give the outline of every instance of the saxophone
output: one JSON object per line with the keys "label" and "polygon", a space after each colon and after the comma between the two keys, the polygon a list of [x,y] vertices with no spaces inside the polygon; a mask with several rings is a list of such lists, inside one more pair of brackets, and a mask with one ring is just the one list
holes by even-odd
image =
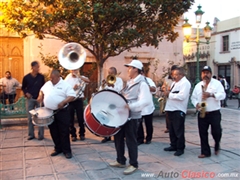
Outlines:
{"label": "saxophone", "polygon": [[[206,109],[207,103],[206,105],[205,99],[202,99],[202,102],[200,104],[200,108],[201,106],[200,111],[200,117],[203,118],[205,117],[206,113]],[[202,92],[204,93],[206,89],[205,89],[203,85],[202,86]]]}
{"label": "saxophone", "polygon": [[[161,114],[165,113],[164,109],[165,109],[166,102],[167,96],[166,98],[163,94],[163,96],[161,96],[158,100],[160,108],[160,112]],[[167,91],[168,89],[169,88],[167,83],[165,81],[161,90],[162,91]]]}

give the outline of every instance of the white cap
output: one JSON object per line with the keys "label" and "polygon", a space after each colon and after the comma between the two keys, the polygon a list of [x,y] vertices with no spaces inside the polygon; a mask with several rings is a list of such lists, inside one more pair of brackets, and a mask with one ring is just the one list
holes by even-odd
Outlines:
{"label": "white cap", "polygon": [[143,66],[142,62],[138,60],[132,60],[130,64],[125,64],[125,66],[129,67],[130,66],[134,67],[140,70],[142,70]]}

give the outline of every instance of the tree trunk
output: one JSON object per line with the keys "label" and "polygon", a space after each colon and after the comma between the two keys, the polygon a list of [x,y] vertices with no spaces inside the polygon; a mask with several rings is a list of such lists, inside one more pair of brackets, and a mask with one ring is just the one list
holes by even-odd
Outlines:
{"label": "tree trunk", "polygon": [[103,66],[102,68],[99,64],[98,69],[98,88],[100,86],[103,79],[104,79],[103,70]]}

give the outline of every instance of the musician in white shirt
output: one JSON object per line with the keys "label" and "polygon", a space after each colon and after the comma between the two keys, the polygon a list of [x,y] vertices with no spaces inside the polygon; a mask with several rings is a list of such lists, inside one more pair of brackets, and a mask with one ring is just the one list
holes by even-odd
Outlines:
{"label": "musician in white shirt", "polygon": [[[119,93],[123,88],[123,82],[121,78],[119,77],[117,77],[117,70],[115,67],[110,67],[108,71],[108,75],[113,76],[115,76],[116,78],[116,79],[115,83],[111,84],[106,81],[105,78],[102,82],[102,85],[100,86],[99,91],[103,90],[104,89],[108,89],[113,90]],[[100,142],[104,143],[108,141],[111,141],[111,137],[106,137]]]}
{"label": "musician in white shirt", "polygon": [[[145,107],[143,108],[141,113],[142,117],[141,121],[139,122],[138,129],[138,139],[137,137],[138,145],[145,143],[144,142],[144,134],[143,125],[143,121],[144,119],[146,130],[146,144],[150,144],[152,139],[153,131],[153,122],[152,124],[153,118],[153,113],[155,109],[154,104],[152,99],[151,102],[151,103]],[[156,93],[156,86],[152,79],[149,79],[151,78],[145,76],[144,71],[145,70],[142,70],[142,74],[145,80],[149,87],[149,91],[150,91],[152,95]]]}
{"label": "musician in white shirt", "polygon": [[69,113],[67,109],[68,104],[76,97],[75,93],[70,85],[63,80],[62,79],[58,70],[53,70],[51,73],[50,78],[51,80],[45,83],[40,90],[40,92],[37,101],[40,103],[44,102],[44,106],[47,108],[54,110],[54,119],[53,123],[48,126],[49,127],[51,136],[55,145],[54,150],[51,154],[51,156],[55,156],[63,152],[66,158],[68,159],[72,157],[72,154],[70,145],[69,130],[70,118]]}
{"label": "musician in white shirt", "polygon": [[211,156],[211,152],[210,147],[208,141],[208,130],[210,124],[211,126],[211,133],[215,142],[215,148],[214,146],[215,154],[216,155],[218,155],[220,148],[220,142],[222,134],[221,121],[221,112],[220,114],[221,103],[220,101],[224,99],[226,95],[223,87],[220,81],[216,80],[217,79],[212,78],[212,71],[210,67],[208,66],[204,66],[201,73],[202,81],[197,84],[194,89],[191,98],[192,104],[195,106],[198,111],[201,109],[201,103],[204,101],[206,105],[205,113],[205,117],[200,117],[200,114],[198,114],[198,126],[201,143],[201,154],[197,157],[199,158],[203,158]]}
{"label": "musician in white shirt", "polygon": [[83,108],[84,94],[84,90],[87,82],[88,84],[90,81],[87,77],[83,76],[80,75],[79,70],[80,69],[76,69],[74,70],[70,70],[70,73],[66,76],[65,81],[69,83],[76,93],[77,96],[75,100],[69,103],[69,107],[68,109],[70,113],[71,118],[70,125],[70,132],[72,141],[76,141],[77,139],[76,129],[74,126],[74,115],[76,111],[76,113],[79,126],[79,136],[80,140],[85,140],[85,130],[83,112]]}
{"label": "musician in white shirt", "polygon": [[110,67],[108,71],[108,75],[111,75],[116,77],[116,82],[113,84],[108,84],[110,83],[106,82],[105,78],[102,82],[102,85],[100,86],[99,91],[100,91],[104,89],[108,89],[116,91],[116,92],[120,92],[123,88],[123,82],[121,78],[119,77],[117,77],[117,69],[114,67]]}
{"label": "musician in white shirt", "polygon": [[172,73],[172,77],[174,82],[172,83],[170,91],[165,91],[164,94],[168,99],[167,100],[165,110],[168,114],[169,120],[169,129],[170,143],[170,147],[164,148],[164,151],[176,151],[173,155],[178,156],[184,154],[185,144],[185,135],[184,137],[185,129],[184,125],[185,123],[185,119],[187,108],[189,97],[191,85],[190,83],[185,76],[183,67],[177,67]]}

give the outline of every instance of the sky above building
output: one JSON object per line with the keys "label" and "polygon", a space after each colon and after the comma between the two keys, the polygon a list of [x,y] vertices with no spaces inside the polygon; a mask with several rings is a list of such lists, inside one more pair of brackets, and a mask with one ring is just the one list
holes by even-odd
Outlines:
{"label": "sky above building", "polygon": [[186,18],[190,20],[188,22],[193,26],[191,27],[196,27],[196,24],[195,11],[198,9],[197,6],[200,5],[202,6],[201,10],[205,12],[202,17],[202,21],[200,27],[204,27],[206,22],[210,22],[210,25],[213,26],[214,18],[216,17],[221,21],[229,19],[240,16],[240,0],[195,0],[195,2],[191,7],[191,8],[188,12],[184,14],[184,18]]}

